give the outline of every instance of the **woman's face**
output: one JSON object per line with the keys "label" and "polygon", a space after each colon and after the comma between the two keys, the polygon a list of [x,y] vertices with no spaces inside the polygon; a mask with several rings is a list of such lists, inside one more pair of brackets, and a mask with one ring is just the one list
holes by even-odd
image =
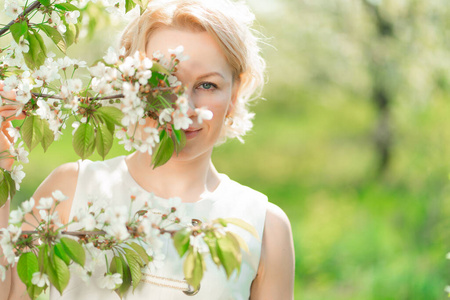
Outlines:
{"label": "woman's face", "polygon": [[182,61],[177,67],[176,75],[185,87],[191,106],[198,108],[205,107],[213,113],[213,118],[209,120],[203,120],[202,124],[198,123],[197,118],[193,109],[189,109],[188,116],[194,121],[185,132],[187,139],[186,145],[178,156],[174,155],[171,160],[188,160],[207,156],[211,156],[213,147],[220,135],[225,118],[231,107],[236,94],[237,84],[233,84],[232,71],[221,49],[214,39],[206,32],[195,32],[188,30],[182,30],[166,27],[162,27],[153,32],[147,44],[147,56],[151,57],[154,52],[159,50],[169,58],[168,49],[174,49],[180,45],[184,45],[184,54],[189,56],[188,60]]}

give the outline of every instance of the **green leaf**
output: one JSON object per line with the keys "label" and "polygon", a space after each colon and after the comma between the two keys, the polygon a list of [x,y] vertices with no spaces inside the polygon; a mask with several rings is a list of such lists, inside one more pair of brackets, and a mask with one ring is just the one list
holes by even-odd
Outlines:
{"label": "green leaf", "polygon": [[29,43],[29,49],[28,53],[23,53],[25,60],[29,68],[33,69],[37,68],[43,64],[44,64],[46,58],[46,54],[47,50],[44,42],[40,34],[33,30],[29,31],[26,37]]}
{"label": "green leaf", "polygon": [[42,120],[43,126],[43,137],[41,141],[41,145],[44,151],[45,152],[46,152],[48,148],[53,142],[55,137],[53,131],[50,129],[49,124],[47,120]]}
{"label": "green leaf", "polygon": [[115,107],[109,106],[103,106],[99,108],[98,108],[96,112],[100,114],[105,121],[109,122],[118,126],[123,127],[122,122],[121,122],[123,118],[123,112],[119,109]]}
{"label": "green leaf", "polygon": [[9,195],[10,199],[14,199],[13,198],[16,192],[16,186],[15,182],[12,178],[10,172],[5,172],[4,174],[4,178],[8,184],[9,186]]}
{"label": "green leaf", "polygon": [[104,159],[110,150],[113,144],[113,136],[106,124],[100,123],[99,123],[97,127],[96,138],[96,145],[97,151],[102,157]]}
{"label": "green leaf", "polygon": [[171,137],[172,138],[175,149],[175,151],[177,154],[178,155],[185,146],[186,144],[186,137],[184,131],[181,130],[177,130],[173,129],[172,131],[173,133]]}
{"label": "green leaf", "polygon": [[[131,275],[133,290],[134,291],[140,281],[142,276],[140,263],[138,262],[140,259],[139,257],[137,261],[135,257],[135,256],[132,255],[128,253],[125,256],[127,260]],[[126,249],[124,250],[128,250],[130,249]]]}
{"label": "green leaf", "polygon": [[76,43],[77,31],[77,29],[75,25],[73,24],[65,24],[67,29],[65,33],[64,34],[64,38],[66,42],[66,47],[68,47],[74,43]]}
{"label": "green leaf", "polygon": [[54,252],[50,260],[47,256],[48,265],[47,266],[47,275],[48,273],[50,283],[62,294],[68,283],[70,278],[70,273],[68,268],[64,261],[58,257]]}
{"label": "green leaf", "polygon": [[66,264],[67,265],[69,265],[71,261],[70,257],[66,254],[65,250],[62,244],[58,243],[59,244],[55,244],[54,249],[56,255],[63,260]]}
{"label": "green leaf", "polygon": [[21,128],[22,133],[22,137],[25,143],[28,147],[30,151],[40,143],[43,138],[44,132],[43,123],[41,117],[34,115],[32,115],[27,117],[23,124]]}
{"label": "green leaf", "polygon": [[[0,207],[4,205],[8,199],[9,194],[9,184],[6,178],[4,176],[3,180],[0,181]],[[5,172],[4,174],[8,174],[5,171],[1,170],[2,173]]]}
{"label": "green leaf", "polygon": [[258,234],[256,230],[253,226],[246,222],[241,219],[235,218],[224,218],[220,220],[223,221],[227,224],[231,224],[235,225],[244,229],[250,233],[256,238],[259,239],[259,238]]}
{"label": "green leaf", "polygon": [[190,243],[190,239],[191,231],[187,228],[183,228],[183,229],[177,232],[173,237],[174,245],[180,256],[181,257],[185,254],[189,247]]}
{"label": "green leaf", "polygon": [[127,244],[140,256],[140,258],[145,262],[143,263],[148,264],[149,262],[149,257],[147,253],[143,247],[138,244],[134,242],[130,243]]}
{"label": "green leaf", "polygon": [[220,266],[221,264],[220,257],[219,259],[218,252],[217,239],[213,233],[210,232],[206,234],[204,238],[205,243],[207,244],[210,251],[210,254],[213,261],[217,266]]}
{"label": "green leaf", "polygon": [[79,10],[79,8],[72,4],[68,3],[59,3],[61,4],[56,4],[54,5],[55,7],[60,9],[61,10],[68,11],[72,11]]}
{"label": "green leaf", "polygon": [[234,242],[227,237],[229,236],[225,236],[217,239],[217,244],[218,256],[221,262],[225,269],[228,279],[232,275],[233,271],[240,268],[241,258],[240,248],[236,252],[236,246]]}
{"label": "green leaf", "polygon": [[120,254],[120,260],[122,264],[122,268],[123,272],[122,277],[122,284],[119,288],[115,290],[118,295],[122,298],[122,297],[128,290],[131,286],[131,280],[132,280],[131,276],[130,269],[122,254]]}
{"label": "green leaf", "polygon": [[201,254],[196,251],[195,252],[191,246],[190,248],[183,266],[183,269],[186,280],[194,289],[198,289],[205,269],[205,263]]}
{"label": "green leaf", "polygon": [[158,145],[156,150],[153,155],[152,160],[153,168],[155,168],[164,164],[172,157],[174,150],[174,145],[172,139],[167,135],[166,131],[162,130],[160,137],[160,142]]}
{"label": "green leaf", "polygon": [[41,273],[45,272],[45,271],[47,268],[49,262],[48,257],[48,245],[46,244],[44,244],[39,247],[38,246],[39,251],[38,256],[39,269]]}
{"label": "green leaf", "polygon": [[237,234],[234,233],[228,230],[227,235],[230,235],[230,239],[234,239],[238,244],[240,248],[244,250],[245,252],[249,253],[249,249],[247,244],[242,237]]}
{"label": "green leaf", "polygon": [[77,129],[73,137],[73,146],[76,153],[83,159],[89,157],[93,152],[95,148],[95,141],[94,128],[88,123],[81,123]]}
{"label": "green leaf", "polygon": [[14,39],[16,43],[19,43],[20,39],[20,37],[24,36],[27,32],[28,31],[28,27],[27,22],[23,21],[21,22],[15,23],[12,25],[9,28]]}
{"label": "green leaf", "polygon": [[28,253],[23,253],[20,257],[17,266],[17,270],[19,277],[23,283],[27,286],[31,284],[32,275],[37,272],[39,271],[38,260],[36,256],[33,252],[26,252]]}
{"label": "green leaf", "polygon": [[153,62],[151,69],[152,72],[155,72],[169,76],[172,74],[165,68],[160,64],[156,62]]}
{"label": "green leaf", "polygon": [[63,37],[59,31],[51,26],[44,24],[36,24],[36,26],[46,33],[45,34],[55,43],[55,45],[64,53],[66,53],[67,46],[65,41]]}
{"label": "green leaf", "polygon": [[74,262],[80,264],[78,265],[84,266],[85,260],[85,253],[83,247],[76,241],[70,238],[69,238],[63,237],[65,238],[61,238],[61,243],[66,253]]}
{"label": "green leaf", "polygon": [[35,299],[44,291],[44,287],[39,287],[35,285],[31,284],[32,285],[27,286],[27,292],[31,299]]}
{"label": "green leaf", "polygon": [[125,4],[126,12],[128,12],[133,9],[136,5],[136,3],[132,0],[126,0]]}
{"label": "green leaf", "polygon": [[[117,273],[121,275],[123,279],[123,267],[121,259],[117,256],[114,256],[112,260],[111,261],[110,268],[110,272],[114,274],[115,273]],[[120,285],[116,285],[116,289],[120,287]]]}
{"label": "green leaf", "polygon": [[46,6],[50,6],[51,2],[50,0],[38,0],[42,5]]}

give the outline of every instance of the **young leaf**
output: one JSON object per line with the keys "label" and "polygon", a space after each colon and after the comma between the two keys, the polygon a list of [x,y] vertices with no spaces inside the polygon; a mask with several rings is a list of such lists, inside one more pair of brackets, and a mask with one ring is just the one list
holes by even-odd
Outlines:
{"label": "young leaf", "polygon": [[89,157],[93,152],[95,148],[95,144],[94,129],[89,123],[81,123],[77,129],[73,137],[73,146],[76,153],[83,159]]}
{"label": "young leaf", "polygon": [[228,230],[227,235],[230,235],[230,239],[234,239],[241,249],[242,249],[246,252],[249,253],[249,249],[247,244],[242,237],[237,234],[234,233]]}
{"label": "young leaf", "polygon": [[172,137],[173,142],[175,149],[175,151],[178,155],[179,154],[186,144],[186,137],[184,131],[180,130],[177,130],[173,129],[172,131],[173,133],[171,137]]}
{"label": "young leaf", "polygon": [[66,42],[66,47],[68,47],[72,45],[74,43],[76,43],[77,29],[75,25],[73,24],[69,24],[65,23],[67,29],[64,35],[64,38]]}
{"label": "young leaf", "polygon": [[46,152],[48,148],[53,142],[55,137],[53,131],[50,129],[49,124],[47,120],[42,120],[43,126],[43,137],[41,141],[41,145],[44,151],[45,152]]}
{"label": "young leaf", "polygon": [[72,4],[68,3],[61,3],[59,4],[55,4],[55,7],[65,11],[72,11],[79,10],[79,8]]}
{"label": "young leaf", "polygon": [[156,62],[153,62],[151,69],[152,72],[155,72],[169,76],[171,75],[169,71],[160,64]]}
{"label": "young leaf", "polygon": [[132,0],[126,0],[125,3],[126,12],[128,12],[133,9],[136,5],[136,3]]}
{"label": "young leaf", "polygon": [[28,27],[26,20],[21,22],[15,23],[10,26],[10,31],[16,43],[19,43],[20,37],[24,36],[27,33]]}
{"label": "young leaf", "polygon": [[183,228],[183,229],[177,232],[173,237],[174,245],[180,256],[181,257],[185,254],[189,247],[191,231],[187,228]]}
{"label": "young leaf", "polygon": [[31,284],[31,279],[33,274],[39,271],[38,262],[38,260],[36,256],[33,252],[26,252],[28,253],[23,253],[20,257],[17,266],[17,272],[22,282],[27,286]]}
{"label": "young leaf", "polygon": [[[9,183],[8,183],[6,178],[4,176],[3,180],[0,181],[0,207],[4,205],[8,199],[9,194]],[[0,172],[4,172],[3,170]],[[5,173],[6,175],[6,172]]]}
{"label": "young leaf", "polygon": [[39,287],[35,285],[32,284],[27,286],[27,292],[31,299],[35,299],[43,292],[44,288],[45,287]]}
{"label": "young leaf", "polygon": [[119,288],[115,290],[118,295],[122,298],[123,295],[127,292],[131,285],[131,279],[132,281],[130,270],[127,263],[122,255],[122,254],[119,255],[122,266],[123,273],[122,276],[122,284]]}
{"label": "young leaf", "polygon": [[32,116],[27,117],[23,124],[21,128],[22,133],[22,137],[25,143],[28,147],[30,151],[36,146],[40,143],[43,138],[44,132],[43,124],[42,119],[38,116],[34,115],[30,115]]}
{"label": "young leaf", "polygon": [[63,37],[59,31],[51,26],[44,24],[36,24],[36,26],[46,33],[45,34],[55,43],[55,45],[64,53],[66,53],[66,49],[67,49],[66,43]]}
{"label": "young leaf", "polygon": [[111,132],[109,130],[106,124],[100,123],[99,123],[97,127],[96,138],[96,142],[95,142],[97,150],[97,151],[102,157],[104,159],[110,150],[113,144],[113,136]]}
{"label": "young leaf", "polygon": [[47,256],[47,275],[48,273],[50,283],[62,294],[68,283],[70,278],[70,273],[68,268],[64,261],[58,257],[54,252],[51,261]]}
{"label": "young leaf", "polygon": [[103,106],[99,108],[96,112],[100,114],[104,120],[112,123],[119,126],[123,127],[122,123],[121,122],[123,118],[123,112],[119,109],[115,107],[109,106]]}
{"label": "young leaf", "polygon": [[210,251],[210,254],[213,261],[218,267],[221,265],[220,259],[218,255],[218,252],[217,247],[218,249],[217,243],[217,239],[214,234],[208,232],[204,238],[205,243],[207,244]]}
{"label": "young leaf", "polygon": [[67,265],[69,265],[71,261],[70,257],[66,254],[64,247],[63,248],[62,244],[58,243],[59,244],[55,244],[54,249],[56,255],[63,260],[66,264]]}
{"label": "young leaf", "polygon": [[164,164],[171,158],[174,151],[174,147],[173,142],[169,135],[163,131],[161,133],[160,142],[158,145],[156,150],[153,155],[152,160],[153,168],[155,168]]}
{"label": "young leaf", "polygon": [[116,256],[115,255],[111,261],[110,268],[110,272],[114,274],[114,273],[118,273],[122,275],[123,278],[123,269],[122,262],[120,258],[121,257]]}
{"label": "young leaf", "polygon": [[138,253],[139,255],[146,265],[147,264],[149,263],[149,257],[147,253],[143,247],[134,242],[130,243],[127,244],[132,248],[132,249],[136,251],[137,255]]}
{"label": "young leaf", "polygon": [[10,172],[5,172],[4,175],[4,181],[5,179],[9,186],[9,195],[10,199],[14,199],[13,198],[16,192],[16,187],[15,182],[12,178]]}
{"label": "young leaf", "polygon": [[78,265],[84,266],[85,260],[85,253],[83,247],[76,241],[72,239],[64,237],[65,238],[61,238],[61,243],[66,253],[74,262],[80,264]]}
{"label": "young leaf", "polygon": [[41,4],[45,6],[49,6],[51,3],[51,1],[49,0],[38,0]]}
{"label": "young leaf", "polygon": [[[125,256],[127,260],[131,275],[132,280],[133,292],[135,288],[136,288],[140,281],[142,276],[141,270],[141,266],[134,256],[128,253]],[[130,249],[126,249],[124,250],[128,250]]]}
{"label": "young leaf", "polygon": [[184,274],[187,282],[195,289],[198,289],[205,269],[205,264],[202,255],[196,251],[195,252],[191,246],[188,253],[185,261],[183,267]]}
{"label": "young leaf", "polygon": [[232,275],[233,271],[240,266],[240,250],[238,254],[236,251],[235,246],[233,242],[225,236],[217,239],[217,245],[218,255],[221,262],[225,269],[228,279]]}
{"label": "young leaf", "polygon": [[235,218],[225,218],[220,220],[224,221],[227,224],[231,224],[235,225],[244,229],[250,233],[256,238],[259,239],[259,238],[258,234],[256,230],[253,226],[246,222],[241,219]]}

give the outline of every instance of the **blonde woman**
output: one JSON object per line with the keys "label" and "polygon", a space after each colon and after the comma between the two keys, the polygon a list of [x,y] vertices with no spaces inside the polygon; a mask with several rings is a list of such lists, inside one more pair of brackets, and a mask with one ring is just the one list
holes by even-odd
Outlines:
{"label": "blonde woman", "polygon": [[[35,192],[34,198],[49,197],[54,190],[60,190],[70,198],[58,207],[62,222],[68,222],[77,210],[86,206],[88,199],[99,197],[108,200],[111,205],[121,205],[129,201],[132,189],[134,193],[152,193],[163,198],[179,197],[183,200],[182,204],[192,219],[207,220],[222,217],[234,217],[241,218],[255,227],[261,239],[256,239],[248,235],[241,235],[249,246],[250,252],[244,256],[241,273],[227,279],[224,271],[217,268],[212,261],[207,263],[207,269],[199,290],[194,293],[190,292],[182,274],[182,262],[168,240],[163,248],[165,257],[163,268],[145,271],[143,278],[135,291],[126,295],[125,299],[218,299],[293,300],[294,268],[294,254],[292,236],[289,220],[281,209],[267,201],[267,196],[237,183],[215,169],[211,157],[214,146],[228,138],[242,138],[251,127],[252,114],[248,110],[248,103],[263,84],[264,61],[261,57],[256,38],[250,28],[253,16],[244,5],[226,0],[175,0],[171,1],[153,1],[146,12],[127,27],[121,39],[121,46],[125,47],[127,55],[139,50],[151,58],[157,50],[168,56],[168,49],[174,49],[181,45],[189,59],[179,65],[176,76],[187,88],[191,108],[188,113],[193,122],[185,132],[188,141],[179,155],[175,155],[164,165],[152,170],[151,158],[147,153],[135,152],[127,156],[119,157],[102,162],[81,161],[65,164],[54,170]],[[73,275],[62,297],[56,290],[51,290],[50,299],[120,299],[114,292],[100,288],[92,282],[86,283]],[[7,274],[7,280],[0,284],[0,299],[27,299],[25,288],[14,269]],[[197,123],[195,108],[205,107],[213,113],[213,119]],[[0,211],[0,226],[5,227],[9,209],[9,202]],[[3,130],[0,134],[1,150],[9,148],[9,141]],[[1,115],[10,115],[14,106],[1,107]],[[1,160],[2,168],[11,169],[11,161]]]}

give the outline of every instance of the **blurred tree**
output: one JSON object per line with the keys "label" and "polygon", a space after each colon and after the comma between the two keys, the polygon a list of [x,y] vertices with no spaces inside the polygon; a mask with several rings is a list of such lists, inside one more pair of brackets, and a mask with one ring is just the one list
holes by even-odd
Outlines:
{"label": "blurred tree", "polygon": [[[280,36],[288,37],[286,41],[290,43],[293,55],[285,58],[291,67],[296,66],[294,73],[305,90],[313,95],[315,99],[326,101],[335,100],[336,93],[348,98],[367,99],[373,103],[374,110],[372,140],[377,157],[377,169],[379,175],[383,174],[388,168],[392,159],[392,149],[395,142],[395,122],[390,111],[397,101],[404,101],[420,107],[433,100],[435,96],[449,91],[450,50],[448,37],[449,33],[450,7],[445,0],[422,1],[418,0],[402,1],[366,0],[285,0],[279,8]],[[271,17],[276,19],[277,13],[272,12]],[[295,15],[295,18],[286,17]]]}

